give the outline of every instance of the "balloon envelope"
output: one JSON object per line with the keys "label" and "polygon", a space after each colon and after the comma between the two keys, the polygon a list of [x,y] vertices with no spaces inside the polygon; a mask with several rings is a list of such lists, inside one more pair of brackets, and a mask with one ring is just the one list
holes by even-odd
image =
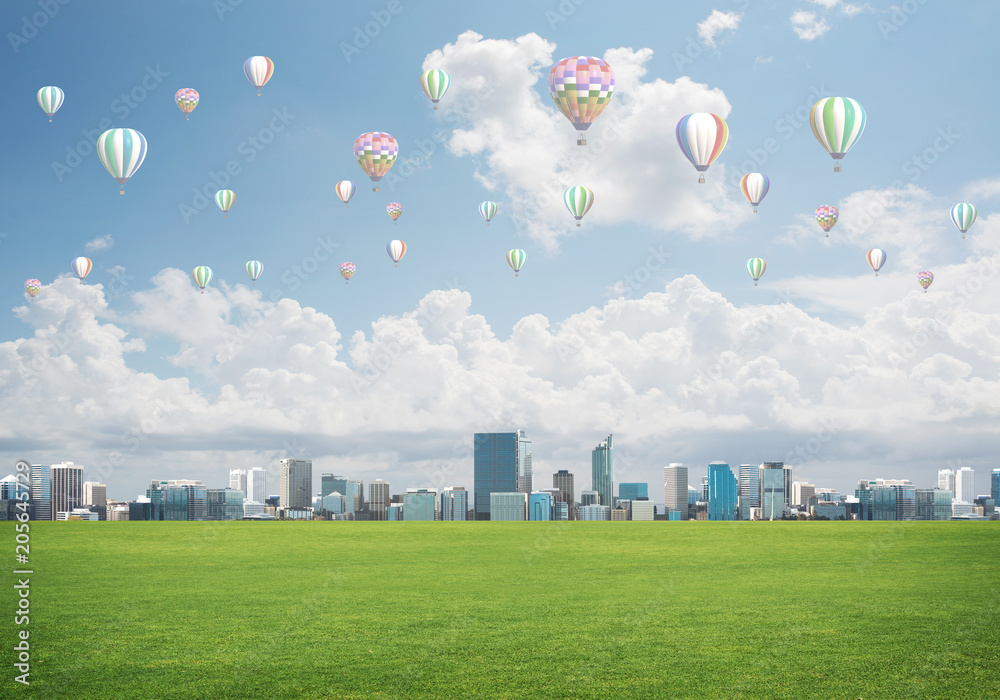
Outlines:
{"label": "balloon envelope", "polygon": [[814,214],[818,224],[827,234],[837,222],[839,218],[839,210],[835,207],[831,205],[822,205],[815,210]]}
{"label": "balloon envelope", "polygon": [[479,212],[484,219],[485,219],[488,224],[496,214],[498,209],[497,203],[488,200],[483,202],[479,205]]}
{"label": "balloon envelope", "polygon": [[401,204],[397,202],[392,202],[387,205],[386,210],[388,214],[393,221],[397,221],[403,212],[403,208]]}
{"label": "balloon envelope", "polygon": [[121,186],[120,193],[124,193],[123,186],[141,165],[146,154],[146,141],[143,135],[137,131],[127,128],[117,128],[105,131],[99,138],[97,144],[97,151],[103,165]]}
{"label": "balloon envelope", "polygon": [[511,268],[518,274],[526,259],[526,252],[520,249],[512,249],[507,254],[507,261]]}
{"label": "balloon envelope", "polygon": [[574,186],[567,189],[564,193],[564,202],[567,208],[577,221],[579,222],[592,206],[594,201],[594,194],[589,188],[582,186]]}
{"label": "balloon envelope", "polygon": [[934,279],[933,273],[929,271],[920,271],[917,275],[918,282],[923,288],[926,292],[927,288],[930,286]]}
{"label": "balloon envelope", "polygon": [[867,260],[869,264],[875,272],[877,277],[878,272],[884,264],[886,260],[886,254],[884,250],[880,249],[870,249],[867,254]]}
{"label": "balloon envelope", "polygon": [[195,282],[201,289],[203,294],[205,288],[211,281],[213,273],[210,267],[206,266],[197,266],[192,272],[192,277]]}
{"label": "balloon envelope", "polygon": [[40,290],[42,285],[40,281],[36,279],[28,279],[25,283],[25,289],[30,296],[33,297],[37,295]]}
{"label": "balloon envelope", "polygon": [[437,69],[432,69],[423,73],[420,80],[422,88],[425,93],[435,105],[442,98],[447,91],[450,85],[450,75],[443,70]]}
{"label": "balloon envelope", "polygon": [[263,266],[261,262],[254,260],[246,262],[245,270],[250,279],[255,282],[256,279],[262,274]]}
{"label": "balloon envelope", "polygon": [[233,206],[235,199],[235,193],[231,190],[219,190],[215,196],[215,200],[220,209],[226,214]]}
{"label": "balloon envelope", "polygon": [[769,189],[769,178],[765,175],[758,173],[750,173],[741,178],[740,185],[741,191],[750,204],[754,206],[754,212],[756,212],[756,207],[766,195]]}
{"label": "balloon envelope", "polygon": [[406,250],[406,243],[400,240],[392,240],[387,244],[386,249],[388,254],[394,263],[398,263],[405,254]]}
{"label": "balloon envelope", "polygon": [[175,101],[180,110],[188,116],[198,104],[200,98],[199,94],[196,90],[189,88],[182,88],[175,93]]}
{"label": "balloon envelope", "polygon": [[[389,170],[397,157],[399,148],[397,142],[390,134],[382,132],[368,132],[359,136],[354,142],[354,155],[359,165],[368,175],[373,183],[377,183]],[[377,191],[377,187],[373,187],[373,191]]]}
{"label": "balloon envelope", "polygon": [[77,275],[81,282],[89,274],[92,269],[92,261],[86,257],[76,257],[71,263],[71,270]]}
{"label": "balloon envelope", "polygon": [[[866,116],[864,109],[855,99],[839,97],[831,97],[818,100],[811,109],[809,120],[815,137],[837,162],[858,142],[865,128]],[[841,171],[839,162],[835,166],[835,171]]]}
{"label": "balloon envelope", "polygon": [[612,68],[604,61],[598,58],[585,56],[563,58],[550,70],[548,82],[551,97],[558,108],[571,122],[577,130],[585,131],[603,111],[613,96],[615,84],[615,74]]}
{"label": "balloon envelope", "polygon": [[[720,116],[710,113],[692,113],[681,118],[675,127],[677,141],[684,155],[695,167],[700,172],[704,172],[720,155],[728,140],[728,127],[726,123]],[[700,176],[699,182],[704,183],[704,176]]]}
{"label": "balloon envelope", "polygon": [[258,90],[258,95],[260,95],[260,88],[268,82],[273,75],[274,65],[270,58],[263,56],[252,56],[245,61],[244,66],[244,71],[247,78]]}
{"label": "balloon envelope", "polygon": [[340,181],[336,184],[336,192],[339,198],[344,202],[346,207],[347,203],[352,199],[356,191],[356,187],[352,181],[346,180]]}
{"label": "balloon envelope", "polygon": [[950,210],[951,219],[956,226],[963,234],[963,239],[965,233],[973,224],[977,217],[977,210],[975,206],[969,203],[958,203]]}
{"label": "balloon envelope", "polygon": [[756,287],[756,283],[764,273],[766,270],[766,262],[760,258],[751,258],[746,265],[748,272],[754,281]]}
{"label": "balloon envelope", "polygon": [[340,272],[344,279],[349,282],[350,278],[355,274],[356,268],[355,264],[351,262],[345,262],[340,265]]}
{"label": "balloon envelope", "polygon": [[52,117],[59,109],[63,103],[64,99],[64,93],[62,89],[54,86],[47,86],[40,89],[37,94],[38,103],[48,116],[51,123]]}

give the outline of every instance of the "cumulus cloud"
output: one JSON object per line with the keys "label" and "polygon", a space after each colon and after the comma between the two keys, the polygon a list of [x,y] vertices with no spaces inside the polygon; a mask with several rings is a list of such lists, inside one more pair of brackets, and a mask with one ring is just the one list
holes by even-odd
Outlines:
{"label": "cumulus cloud", "polygon": [[[705,111],[727,116],[732,108],[722,91],[683,76],[672,82],[644,79],[653,50],[621,47],[607,50],[603,56],[616,72],[616,92],[608,107],[588,132],[589,146],[576,146],[576,132],[550,100],[547,87],[548,70],[556,61],[553,44],[532,33],[513,40],[486,39],[471,30],[425,59],[423,68],[440,67],[453,76],[449,96],[453,107],[441,110],[441,119],[453,127],[446,144],[454,155],[476,159],[475,177],[488,192],[503,192],[518,232],[551,249],[577,230],[562,201],[563,190],[578,183],[595,191],[595,203],[585,219],[587,225],[629,222],[655,229],[676,231],[695,239],[729,233],[749,214],[733,192],[724,190],[725,167],[714,163],[707,185],[698,185],[695,170],[677,147],[673,126],[687,112]],[[652,199],[661,202],[661,207],[642,206]]]}
{"label": "cumulus cloud", "polygon": [[97,237],[89,241],[85,245],[85,250],[88,252],[94,252],[104,250],[112,247],[114,242],[111,234],[105,234],[105,235]]}
{"label": "cumulus cloud", "polygon": [[831,27],[825,19],[819,18],[815,12],[805,11],[799,10],[794,12],[791,17],[791,21],[793,29],[799,38],[807,41],[811,41],[825,34]]}
{"label": "cumulus cloud", "polygon": [[719,10],[713,10],[711,14],[702,22],[697,24],[698,33],[704,44],[714,48],[716,45],[714,40],[716,35],[725,30],[731,30],[735,31],[739,26],[742,17],[742,13],[732,12],[723,12]]}

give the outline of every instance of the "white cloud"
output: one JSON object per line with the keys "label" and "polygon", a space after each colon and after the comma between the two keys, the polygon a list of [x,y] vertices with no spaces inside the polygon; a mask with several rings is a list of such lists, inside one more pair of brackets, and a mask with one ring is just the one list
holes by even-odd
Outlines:
{"label": "white cloud", "polygon": [[768,64],[773,62],[773,56],[766,57],[760,56],[755,57],[754,65],[755,69],[758,65]]}
{"label": "white cloud", "polygon": [[[732,191],[724,191],[725,167],[717,162],[707,174],[708,184],[698,185],[696,172],[677,146],[673,125],[686,113],[705,110],[726,117],[732,109],[723,92],[682,76],[673,82],[644,80],[651,49],[611,48],[602,56],[616,72],[616,92],[608,107],[588,132],[589,146],[576,146],[576,131],[551,102],[547,88],[548,69],[554,64],[554,45],[531,33],[514,40],[485,39],[474,32],[465,32],[456,42],[428,55],[423,68],[440,67],[453,76],[448,98],[452,106],[442,106],[441,119],[456,126],[446,144],[453,154],[476,158],[475,178],[490,192],[502,191],[513,204],[511,213],[521,233],[550,249],[577,230],[561,199],[566,187],[582,184],[595,191],[595,204],[584,220],[584,226],[624,222],[683,233],[693,238],[721,235],[733,230],[749,213]],[[663,205],[652,209],[642,203],[657,200]]]}
{"label": "white cloud", "polygon": [[704,44],[714,48],[716,45],[714,39],[717,34],[724,30],[731,30],[735,31],[739,26],[742,17],[742,13],[732,12],[723,12],[719,10],[713,10],[711,14],[702,22],[697,24],[698,33]]}
{"label": "white cloud", "polygon": [[105,235],[97,237],[86,243],[84,247],[87,252],[95,252],[111,248],[114,242],[111,234],[105,234]]}
{"label": "white cloud", "polygon": [[1000,177],[986,178],[973,182],[962,188],[960,196],[963,201],[968,201],[974,204],[979,200],[990,200],[1000,198]]}
{"label": "white cloud", "polygon": [[805,11],[800,10],[794,12],[791,17],[791,21],[793,29],[799,38],[807,41],[811,41],[823,35],[830,29],[830,25],[824,19],[818,18],[816,12]]}

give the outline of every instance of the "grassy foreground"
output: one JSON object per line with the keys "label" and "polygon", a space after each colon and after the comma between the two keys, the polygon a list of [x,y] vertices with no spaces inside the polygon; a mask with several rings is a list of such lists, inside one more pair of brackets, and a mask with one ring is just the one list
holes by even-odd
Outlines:
{"label": "grassy foreground", "polygon": [[[1000,696],[1000,526],[997,522],[759,523],[351,523],[347,522],[103,523],[68,522],[31,524],[31,687],[13,683],[14,627],[5,623],[3,697],[204,698],[992,698]],[[0,527],[13,551],[13,523]],[[15,597],[9,584],[5,593],[13,611]]]}

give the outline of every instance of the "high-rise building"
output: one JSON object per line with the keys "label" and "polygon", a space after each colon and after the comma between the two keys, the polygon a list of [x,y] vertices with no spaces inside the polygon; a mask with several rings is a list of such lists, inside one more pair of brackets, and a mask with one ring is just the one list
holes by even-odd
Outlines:
{"label": "high-rise building", "polygon": [[580,506],[578,518],[581,521],[610,521],[611,517],[611,507],[597,504]]}
{"label": "high-rise building", "polygon": [[708,465],[709,496],[708,501],[708,520],[736,520],[738,512],[738,481],[727,463],[721,462],[713,462]]}
{"label": "high-rise building", "polygon": [[782,462],[764,462],[760,467],[760,483],[761,517],[765,520],[780,519],[786,512],[787,498],[785,492],[786,471]]}
{"label": "high-rise building", "polygon": [[76,465],[72,462],[65,462],[51,466],[52,488],[52,509],[56,512],[70,512],[83,506],[83,465]]}
{"label": "high-rise building", "polygon": [[441,496],[441,506],[440,513],[442,521],[464,521],[467,519],[468,501],[468,493],[464,487],[451,487],[443,489]]}
{"label": "high-rise building", "polygon": [[344,495],[336,491],[333,491],[325,495],[321,496],[321,511],[333,515],[345,515],[346,509],[346,499]]}
{"label": "high-rise building", "polygon": [[915,489],[915,498],[916,520],[949,520],[952,513],[952,491],[945,489],[936,488],[934,489]]}
{"label": "high-rise building", "polygon": [[106,489],[106,485],[101,483],[88,481],[83,483],[83,505],[87,506],[92,505],[103,506],[107,506]]}
{"label": "high-rise building", "polygon": [[[0,479],[0,500],[13,501],[20,500],[18,495],[24,491],[23,487],[19,487],[19,483],[23,485],[24,481],[20,481],[12,474]],[[29,487],[29,500],[30,498],[30,485]],[[30,471],[29,473],[29,485],[30,483]]]}
{"label": "high-rise building", "polygon": [[784,505],[786,510],[790,509],[792,492],[792,467],[786,465],[783,467],[784,471],[784,492],[785,500]]}
{"label": "high-rise building", "polygon": [[612,506],[612,477],[614,469],[614,462],[612,436],[610,433],[592,452],[592,489],[599,494],[599,504]]}
{"label": "high-rise building", "polygon": [[760,508],[760,470],[758,465],[742,464],[739,468],[739,492],[738,496],[739,506],[739,520],[750,520],[752,508]]}
{"label": "high-rise building", "polygon": [[491,509],[491,493],[504,493],[519,492],[519,433],[474,433],[474,508],[477,520],[489,520]]}
{"label": "high-rise building", "polygon": [[418,488],[408,488],[404,498],[404,517],[406,521],[437,521],[437,500],[438,494],[436,489]]}
{"label": "high-rise building", "polygon": [[54,513],[52,507],[52,482],[51,467],[42,465],[31,465],[30,470],[30,516],[32,520],[54,520]]}
{"label": "high-rise building", "polygon": [[896,520],[916,520],[916,488],[907,480],[903,480],[907,483],[894,484],[889,487],[896,491]]}
{"label": "high-rise building", "polygon": [[518,492],[529,494],[533,491],[532,466],[532,444],[530,439],[526,437],[524,429],[518,431],[517,474]]}
{"label": "high-rise building", "polygon": [[805,508],[809,507],[809,499],[816,496],[816,488],[814,484],[796,481],[792,483],[791,488],[792,492],[790,505]]}
{"label": "high-rise building", "polygon": [[242,519],[244,512],[244,492],[236,488],[226,488],[222,489],[206,489],[207,520],[237,520]]}
{"label": "high-rise building", "polygon": [[489,520],[494,521],[525,521],[527,516],[527,510],[528,494],[519,492],[491,492],[490,497],[490,507]]}
{"label": "high-rise building", "polygon": [[232,469],[230,472],[230,481],[229,488],[241,491],[246,497],[247,491],[247,472],[242,469]]}
{"label": "high-rise building", "polygon": [[641,483],[633,482],[631,483],[620,483],[618,486],[618,496],[620,500],[626,500],[633,501],[642,498],[648,498],[648,483]]}
{"label": "high-rise building", "polygon": [[161,493],[162,502],[161,511],[163,520],[168,521],[183,521],[188,520],[188,490],[180,486],[169,485],[158,489]]}
{"label": "high-rise building", "polygon": [[386,520],[388,507],[391,502],[390,483],[381,479],[377,479],[369,483],[369,506],[372,520],[381,521]]}
{"label": "high-rise building", "polygon": [[653,501],[648,500],[635,500],[631,502],[631,519],[634,521],[653,521],[655,512],[654,509],[655,507]]}
{"label": "high-rise building", "polygon": [[558,489],[561,493],[558,501],[567,503],[571,505],[575,503],[574,475],[566,470],[560,470],[553,474],[553,488]]}
{"label": "high-rise building", "polygon": [[560,501],[553,504],[553,512],[554,514],[553,519],[557,521],[569,521],[569,508],[570,504],[565,502]]}
{"label": "high-rise building", "polygon": [[179,501],[175,496],[174,503],[176,510],[174,519],[180,520],[199,521],[208,520],[208,488],[199,480],[167,480],[167,488],[178,488],[185,491],[184,502],[187,506],[186,513],[181,517]]}
{"label": "high-rise building", "polygon": [[404,521],[404,503],[391,503],[387,509],[387,521]]}
{"label": "high-rise building", "polygon": [[581,500],[580,502],[581,506],[599,504],[600,495],[599,492],[592,490],[583,490],[581,493]]}
{"label": "high-rise building", "polygon": [[549,521],[553,519],[552,515],[553,503],[551,494],[544,492],[534,492],[529,495],[528,508],[528,519],[532,521]]}
{"label": "high-rise building", "polygon": [[297,510],[311,508],[312,474],[312,460],[280,459],[280,507],[285,510],[293,509]]}
{"label": "high-rise building", "polygon": [[962,503],[972,503],[975,499],[974,476],[974,470],[968,467],[961,467],[955,474],[955,500]]}
{"label": "high-rise building", "polygon": [[991,473],[991,484],[990,491],[991,497],[995,504],[1000,505],[1000,469],[994,469]]}
{"label": "high-rise building", "polygon": [[708,475],[701,477],[701,492],[699,500],[706,503],[709,501],[709,479]]}
{"label": "high-rise building", "polygon": [[669,517],[670,511],[677,511],[681,513],[680,519],[684,520],[688,519],[688,468],[680,463],[672,463],[664,469],[664,508]]}
{"label": "high-rise building", "polygon": [[872,491],[872,506],[873,520],[896,520],[897,508],[896,497],[897,499],[897,490],[891,486],[887,486],[883,484],[876,484]]}
{"label": "high-rise building", "polygon": [[259,467],[254,467],[247,472],[246,497],[246,501],[263,504],[266,499],[266,470]]}
{"label": "high-rise building", "polygon": [[951,491],[954,500],[956,487],[955,474],[954,470],[950,469],[942,469],[938,471],[938,488]]}

